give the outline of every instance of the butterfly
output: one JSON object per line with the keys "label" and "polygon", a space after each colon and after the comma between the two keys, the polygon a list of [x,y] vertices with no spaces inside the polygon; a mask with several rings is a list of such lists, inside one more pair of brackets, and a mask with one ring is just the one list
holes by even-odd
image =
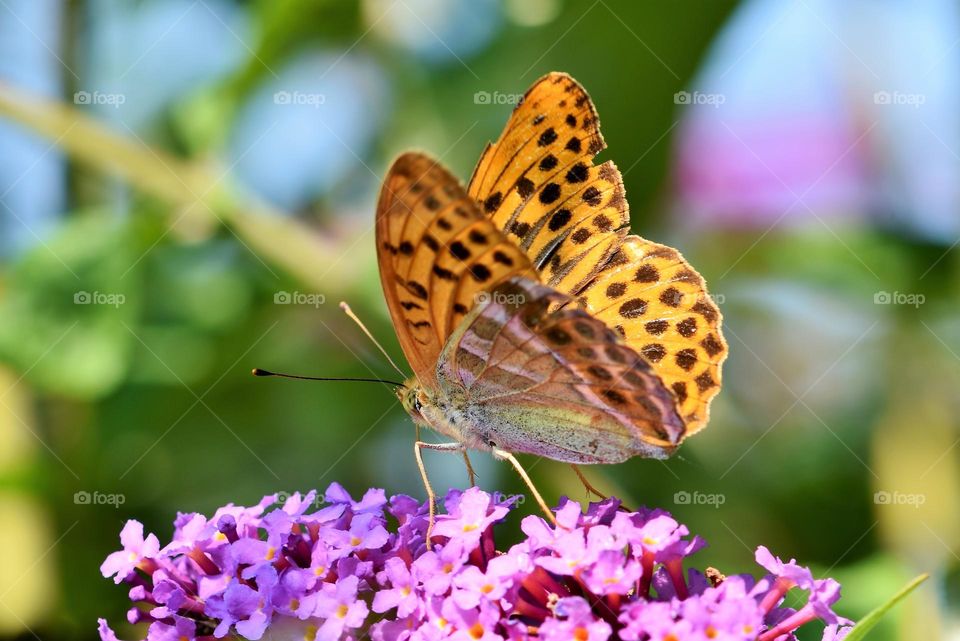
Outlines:
{"label": "butterfly", "polygon": [[[513,454],[531,454],[573,464],[618,463],[635,456],[666,459],[684,439],[707,426],[710,402],[720,389],[722,364],[727,354],[718,308],[708,296],[704,280],[675,249],[630,234],[628,206],[620,173],[612,161],[594,164],[593,157],[605,147],[595,107],[584,88],[567,74],[554,72],[542,77],[524,94],[497,141],[487,145],[466,187],[437,161],[422,153],[404,153],[392,164],[383,182],[376,213],[376,244],[382,286],[399,342],[414,373],[397,392],[402,404],[417,426],[416,454],[433,509],[433,495],[420,457],[423,448],[451,451],[486,450],[513,463],[547,514],[552,516]],[[419,441],[421,425],[452,439],[443,445]]]}

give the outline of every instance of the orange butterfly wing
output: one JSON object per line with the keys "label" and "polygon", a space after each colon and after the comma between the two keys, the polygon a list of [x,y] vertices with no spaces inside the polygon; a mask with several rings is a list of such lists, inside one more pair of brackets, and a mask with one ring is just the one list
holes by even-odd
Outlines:
{"label": "orange butterfly wing", "polygon": [[517,274],[537,277],[522,249],[506,240],[490,219],[486,217],[456,178],[434,160],[423,154],[408,153],[399,157],[390,168],[384,181],[377,208],[376,225],[377,253],[382,285],[399,341],[407,359],[422,384],[431,387],[435,382],[435,367],[447,337],[474,305],[479,294]]}
{"label": "orange butterfly wing", "polygon": [[594,167],[592,158],[605,147],[596,110],[583,86],[564,73],[551,73],[536,81],[514,111],[498,141],[485,149],[467,191],[483,205],[485,213],[527,252],[543,282],[575,298],[575,304],[622,333],[627,344],[640,352],[673,392],[689,435],[707,426],[709,405],[721,386],[721,366],[728,352],[721,331],[721,314],[708,295],[702,278],[675,250],[626,233],[629,226],[629,213],[620,173],[611,161]]}
{"label": "orange butterfly wing", "polygon": [[611,161],[594,167],[592,158],[606,146],[599,129],[599,120],[593,104],[583,87],[567,74],[551,73],[537,81],[527,92],[512,114],[499,140],[486,148],[470,181],[468,192],[481,203],[494,222],[524,249],[542,275],[543,282],[564,292],[573,293],[586,284],[615,249],[630,223],[620,172]]}

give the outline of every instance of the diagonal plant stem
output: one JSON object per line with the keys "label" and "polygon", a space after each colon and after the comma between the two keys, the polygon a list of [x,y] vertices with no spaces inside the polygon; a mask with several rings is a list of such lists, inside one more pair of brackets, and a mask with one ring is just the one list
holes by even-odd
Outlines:
{"label": "diagonal plant stem", "polygon": [[0,81],[0,116],[21,125],[53,142],[76,161],[121,178],[143,192],[167,201],[172,205],[170,219],[171,225],[185,211],[194,216],[207,216],[230,227],[254,253],[285,270],[306,284],[322,289],[326,295],[337,296],[352,290],[355,283],[367,275],[349,261],[338,261],[338,248],[344,242],[328,238],[248,194],[239,194],[214,166],[189,162],[114,131],[74,107],[26,92]]}
{"label": "diagonal plant stem", "polygon": [[928,579],[929,575],[925,573],[916,577],[883,604],[879,606],[864,617],[858,622],[845,638],[845,640],[852,641],[859,641],[866,637],[867,633],[883,618],[886,613]]}

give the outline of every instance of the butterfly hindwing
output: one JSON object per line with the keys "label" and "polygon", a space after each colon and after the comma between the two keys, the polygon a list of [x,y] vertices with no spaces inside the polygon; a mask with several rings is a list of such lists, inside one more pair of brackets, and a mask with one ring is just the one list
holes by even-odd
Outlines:
{"label": "butterfly hindwing", "polygon": [[516,274],[535,275],[523,250],[507,240],[453,176],[436,161],[423,154],[407,153],[397,159],[387,173],[378,202],[376,229],[378,259],[384,291],[401,346],[411,366],[424,385],[432,383],[435,365],[448,336],[474,305],[479,294]]}
{"label": "butterfly hindwing", "polygon": [[721,313],[707,293],[703,279],[675,249],[629,235],[601,273],[581,292],[577,300],[580,307],[620,333],[626,343],[642,355],[676,396],[680,413],[686,422],[688,436],[704,428],[709,417],[709,403],[720,390],[722,364],[727,354],[727,346],[720,331]]}
{"label": "butterfly hindwing", "polygon": [[649,364],[599,320],[576,308],[553,309],[569,301],[568,297],[529,278],[515,277],[495,288],[451,336],[436,368],[439,387],[457,414],[459,427],[467,439],[515,452],[536,454],[574,463],[614,463],[638,455],[661,458],[667,456],[683,436],[684,425],[676,410],[674,397],[653,372]]}

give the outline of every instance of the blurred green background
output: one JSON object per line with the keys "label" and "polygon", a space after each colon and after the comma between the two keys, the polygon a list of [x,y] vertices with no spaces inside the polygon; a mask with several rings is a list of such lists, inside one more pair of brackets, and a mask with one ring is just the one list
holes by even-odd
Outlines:
{"label": "blurred green background", "polygon": [[[595,484],[634,503],[665,507],[711,543],[700,561],[729,573],[753,570],[752,551],[760,543],[843,581],[841,613],[857,619],[920,571],[934,577],[873,634],[875,639],[959,639],[960,469],[960,328],[958,279],[960,132],[960,13],[952,2],[503,0],[3,0],[0,4],[0,546],[0,635],[8,638],[95,639],[97,615],[121,622],[126,594],[97,572],[126,518],[140,519],[164,541],[177,511],[209,511],[226,502],[252,503],[266,493],[323,488],[335,479],[357,494],[371,485],[423,497],[412,453],[413,427],[386,386],[253,379],[252,366],[322,376],[395,375],[336,303],[345,299],[394,355],[401,358],[380,292],[372,230],[376,192],[391,157],[410,147],[428,150],[466,180],[486,141],[496,138],[517,96],[544,72],[566,70],[585,85],[599,107],[610,158],[623,171],[636,233],[677,246],[703,274],[722,309],[731,353],[710,427],[669,462],[641,461],[587,471]],[[584,494],[567,466],[527,459],[527,466],[549,500]],[[510,469],[484,455],[473,455],[482,488],[522,493]],[[426,454],[436,487],[464,486],[465,474],[459,458]]]}

